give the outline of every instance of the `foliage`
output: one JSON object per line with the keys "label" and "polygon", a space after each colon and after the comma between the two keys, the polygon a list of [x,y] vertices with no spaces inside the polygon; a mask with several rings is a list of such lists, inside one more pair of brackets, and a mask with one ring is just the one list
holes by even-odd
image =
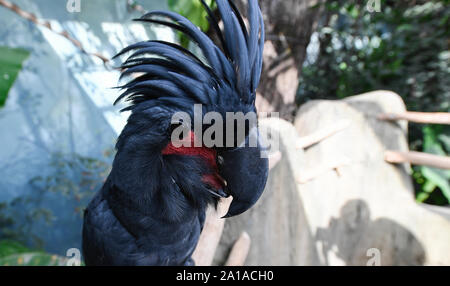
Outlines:
{"label": "foliage", "polygon": [[8,240],[3,240],[1,241],[0,242],[0,258],[6,257],[11,255],[25,253],[30,251],[29,249],[20,243],[16,241]]}
{"label": "foliage", "polygon": [[[445,170],[427,167],[416,167],[414,176],[417,183],[423,186],[422,190],[418,195],[417,199],[421,202],[427,201],[437,204],[442,204],[446,202],[439,201],[439,197],[433,197],[432,195],[436,190],[440,190],[445,198],[450,202],[450,170]],[[450,153],[450,126],[426,126],[424,129],[424,151],[428,153],[444,156]]]}
{"label": "foliage", "polygon": [[6,47],[0,46],[0,108],[4,106],[10,89],[14,83],[20,70],[22,69],[22,64],[28,57],[30,53],[23,49],[17,49]]}
{"label": "foliage", "polygon": [[67,266],[67,258],[63,257],[42,252],[31,252],[29,253],[17,254],[4,257],[0,257],[0,265],[3,266]]}
{"label": "foliage", "polygon": [[38,252],[29,249],[20,243],[15,241],[5,240],[0,241],[0,266],[59,266],[67,264],[67,258],[61,257],[43,252],[38,251]]}
{"label": "foliage", "polygon": [[[209,27],[209,23],[207,19],[207,13],[205,9],[203,9],[202,4],[200,0],[168,0],[168,5],[171,10],[189,19],[189,20],[203,31],[208,31]],[[183,46],[187,48],[189,44],[189,39],[185,36],[179,32],[180,42]],[[213,11],[215,8],[215,1],[211,0],[206,0],[205,2]]]}
{"label": "foliage", "polygon": [[[308,62],[304,66],[296,103],[301,104],[311,99],[330,99],[341,98],[374,90],[384,89],[393,91],[401,95],[410,111],[439,112],[450,112],[450,55],[448,39],[450,35],[449,22],[450,10],[449,1],[381,1],[382,12],[378,13],[369,13],[365,1],[338,1],[325,1],[326,14],[320,25],[318,35],[320,45],[316,58]],[[448,185],[448,172],[424,167],[415,169],[415,177],[418,184],[418,199],[423,202],[432,192],[442,198],[441,202],[450,203]],[[444,130],[440,127],[426,127],[410,124],[410,148],[414,150],[448,155],[448,148],[439,148],[447,139],[441,140]]]}

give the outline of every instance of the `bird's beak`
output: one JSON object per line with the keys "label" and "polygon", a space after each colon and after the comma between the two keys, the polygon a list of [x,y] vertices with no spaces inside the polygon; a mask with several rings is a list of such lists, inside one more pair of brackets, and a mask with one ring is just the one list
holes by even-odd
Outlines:
{"label": "bird's beak", "polygon": [[[223,165],[220,166],[219,171],[220,175],[227,181],[227,193],[233,197],[233,199],[227,214],[223,217],[226,218],[238,215],[246,211],[254,205],[262,194],[265,187],[268,175],[268,159],[264,158],[262,144],[260,140],[257,128],[253,128],[246,139],[245,146],[236,148],[232,150],[227,150],[220,154],[223,159]],[[252,142],[257,142],[256,147],[249,145]]]}

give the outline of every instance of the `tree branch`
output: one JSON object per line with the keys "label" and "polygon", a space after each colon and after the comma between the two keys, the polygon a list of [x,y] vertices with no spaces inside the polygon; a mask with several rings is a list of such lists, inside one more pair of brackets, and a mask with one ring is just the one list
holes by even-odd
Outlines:
{"label": "tree branch", "polygon": [[420,165],[444,169],[450,169],[450,157],[446,156],[441,156],[430,154],[418,152],[405,152],[389,151],[385,151],[385,160],[390,163],[398,164],[403,163],[410,163],[414,165]]}
{"label": "tree branch", "polygon": [[351,122],[348,120],[342,120],[333,125],[331,125],[325,128],[319,130],[309,135],[302,137],[297,141],[297,145],[296,148],[299,149],[305,149],[311,146],[321,142],[326,139],[344,130],[350,126]]}
{"label": "tree branch", "polygon": [[450,113],[437,113],[415,112],[407,112],[399,114],[382,114],[377,117],[381,120],[392,121],[402,120],[406,120],[411,122],[427,124],[441,124],[450,125]]}
{"label": "tree branch", "polygon": [[28,20],[37,25],[45,27],[51,31],[65,38],[78,48],[84,53],[98,58],[104,62],[105,66],[110,61],[107,57],[97,52],[90,52],[86,51],[80,42],[74,38],[70,36],[67,31],[63,31],[59,32],[54,30],[49,21],[45,21],[40,19],[34,14],[23,10],[17,5],[6,0],[0,0],[0,5],[10,10],[15,13],[22,18]]}

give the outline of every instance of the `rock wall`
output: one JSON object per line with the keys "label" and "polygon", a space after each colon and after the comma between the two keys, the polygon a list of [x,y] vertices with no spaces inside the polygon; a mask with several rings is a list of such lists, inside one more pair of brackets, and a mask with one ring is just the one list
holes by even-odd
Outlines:
{"label": "rock wall", "polygon": [[242,231],[248,232],[253,242],[245,265],[308,265],[317,261],[313,240],[302,200],[294,176],[297,163],[303,161],[303,152],[295,150],[296,131],[292,124],[280,119],[267,119],[259,124],[275,137],[279,136],[280,150],[283,155],[282,159],[271,171],[266,188],[262,196],[255,206],[245,213],[237,217],[226,219],[223,235],[218,247],[214,261],[214,265],[223,265],[231,247]]}
{"label": "rock wall", "polygon": [[[271,172],[265,193],[254,209],[243,215],[227,221],[215,262],[219,265],[232,243],[244,229],[252,239],[252,246],[247,261],[248,265],[440,265],[450,265],[450,225],[448,208],[431,207],[415,203],[409,165],[392,165],[384,162],[384,151],[388,149],[402,151],[408,151],[406,122],[395,123],[379,121],[376,116],[383,112],[403,112],[405,107],[400,97],[392,92],[378,91],[338,101],[313,101],[301,107],[295,122],[295,127],[286,122],[274,119],[265,120],[260,124],[279,131],[282,159]],[[342,121],[350,122],[347,128],[331,137],[304,150],[294,148],[299,138]],[[311,179],[298,183],[299,179],[306,176]]]}

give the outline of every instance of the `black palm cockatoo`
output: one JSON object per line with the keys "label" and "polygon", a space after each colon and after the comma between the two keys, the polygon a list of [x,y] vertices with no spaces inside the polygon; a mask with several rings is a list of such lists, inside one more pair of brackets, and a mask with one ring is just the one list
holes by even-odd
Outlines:
{"label": "black palm cockatoo", "polygon": [[[173,115],[178,112],[184,112],[194,117],[194,105],[201,104],[201,116],[213,111],[224,116],[228,113],[256,113],[255,103],[256,89],[261,75],[264,38],[264,23],[257,0],[248,0],[248,28],[236,6],[231,0],[216,0],[218,11],[224,28],[219,27],[219,20],[203,1],[212,28],[217,34],[219,46],[187,19],[175,13],[166,11],[154,11],[143,16],[139,21],[167,26],[185,34],[200,49],[198,55],[176,44],[156,40],[136,43],[124,49],[118,56],[131,52],[131,56],[122,64],[123,76],[135,75],[123,88],[124,92],[117,101],[127,98],[132,104],[125,109],[132,111],[127,124],[118,139],[112,170],[103,187],[95,196],[85,211],[83,230],[83,252],[86,265],[193,265],[192,254],[196,246],[204,224],[206,207],[217,203],[220,198],[231,195],[233,199],[226,217],[234,216],[242,213],[254,205],[263,192],[268,177],[268,161],[262,154],[262,145],[258,138],[255,145],[250,147],[249,141],[259,136],[258,125],[246,122],[243,140],[233,139],[233,146],[174,146],[171,134],[176,128],[183,127],[186,122],[173,122]],[[191,129],[188,136],[179,140],[195,141],[196,131]]]}

